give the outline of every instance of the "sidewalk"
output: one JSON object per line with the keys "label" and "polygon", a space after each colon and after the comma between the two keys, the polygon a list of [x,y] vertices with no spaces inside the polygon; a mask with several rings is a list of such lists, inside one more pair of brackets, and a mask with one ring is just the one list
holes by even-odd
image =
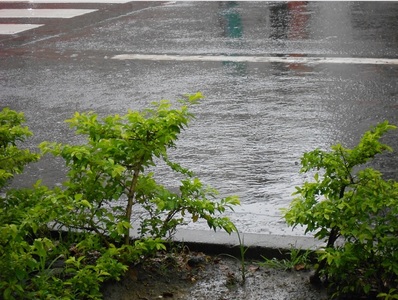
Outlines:
{"label": "sidewalk", "polygon": [[[303,250],[315,250],[324,244],[313,237],[278,235],[273,235],[246,233],[239,233],[245,247],[249,247],[246,253],[246,258],[259,259],[263,256],[269,258],[275,257],[283,259],[292,247]],[[227,234],[226,232],[215,232],[211,230],[193,230],[181,229],[175,234],[174,241],[183,244],[193,251],[200,251],[212,254],[218,254],[225,253],[236,256],[240,254],[239,240],[236,233]]]}

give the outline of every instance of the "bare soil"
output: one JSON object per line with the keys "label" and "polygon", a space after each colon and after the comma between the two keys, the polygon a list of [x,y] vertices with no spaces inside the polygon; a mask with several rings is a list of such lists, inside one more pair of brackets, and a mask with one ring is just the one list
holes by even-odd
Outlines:
{"label": "bare soil", "polygon": [[287,300],[317,300],[328,299],[326,291],[322,289],[317,289],[309,283],[310,270],[282,270],[260,266],[259,262],[253,261],[246,261],[246,274],[245,282],[242,281],[241,262],[237,259],[222,255],[209,255],[199,252],[187,252],[175,254],[161,254],[139,265],[131,266],[122,280],[118,282],[108,282],[103,286],[104,300],[141,300],[172,299],[203,300],[207,299],[218,300],[236,299]]}

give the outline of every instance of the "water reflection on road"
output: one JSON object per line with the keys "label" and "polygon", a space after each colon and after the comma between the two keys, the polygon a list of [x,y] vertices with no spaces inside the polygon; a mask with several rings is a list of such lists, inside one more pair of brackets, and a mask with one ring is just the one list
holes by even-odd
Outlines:
{"label": "water reflection on road", "polygon": [[[243,204],[232,217],[243,232],[291,234],[281,218],[279,209],[288,206],[296,186],[310,177],[299,173],[301,154],[317,147],[328,149],[332,144],[340,142],[350,147],[354,146],[360,136],[369,126],[385,119],[397,122],[396,97],[390,98],[391,93],[396,93],[395,80],[398,69],[366,65],[313,65],[297,63],[277,63],[263,64],[223,61],[222,79],[217,79],[217,94],[226,96],[222,99],[211,98],[202,108],[197,108],[198,120],[181,142],[181,148],[176,155],[179,159],[192,167],[200,177],[210,182],[226,194],[237,194],[241,197]],[[353,3],[337,4],[332,11],[321,11],[327,18],[313,18],[315,10],[309,10],[306,2],[271,3],[268,13],[269,39],[276,41],[276,47],[288,47],[292,43],[298,43],[302,40],[325,38],[334,40],[334,46],[352,41],[354,33],[351,24]],[[226,48],[248,47],[245,38],[245,17],[240,15],[237,2],[219,3],[219,17]],[[397,178],[397,156],[385,155],[376,166],[382,166],[387,177]],[[338,12],[344,12],[339,21],[331,27],[327,21]],[[275,55],[284,56],[308,56],[301,51]],[[395,140],[390,136],[389,141],[398,146]],[[302,230],[298,229],[293,234],[303,234]]]}
{"label": "water reflection on road", "polygon": [[[299,174],[299,162],[302,154],[315,148],[329,149],[330,145],[340,142],[349,147],[355,146],[361,134],[367,130],[369,126],[385,119],[397,123],[397,101],[388,95],[395,90],[394,81],[397,75],[397,70],[389,70],[390,77],[374,66],[325,66],[296,68],[285,64],[277,63],[261,66],[251,63],[245,63],[246,77],[240,78],[235,66],[224,66],[224,80],[218,79],[217,93],[225,96],[220,100],[213,96],[205,101],[196,111],[198,117],[193,125],[181,139],[178,159],[193,168],[201,178],[214,185],[226,194],[239,194],[244,205],[232,216],[245,231],[264,233],[290,233],[280,218],[279,209],[289,204],[294,187],[301,184],[308,177]],[[378,164],[386,175],[397,179],[397,155],[393,154],[381,157]],[[389,135],[386,140],[397,150],[396,135]],[[375,90],[380,91],[386,95],[375,95]]]}

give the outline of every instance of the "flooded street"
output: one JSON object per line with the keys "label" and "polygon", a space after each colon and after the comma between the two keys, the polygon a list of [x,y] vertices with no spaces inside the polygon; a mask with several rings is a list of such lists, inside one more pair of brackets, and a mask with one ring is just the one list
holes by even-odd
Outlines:
{"label": "flooded street", "polygon": [[[242,205],[230,216],[241,232],[302,235],[302,231],[287,228],[280,216],[280,209],[289,205],[295,187],[308,178],[299,172],[302,153],[318,148],[326,149],[338,142],[348,147],[354,146],[369,127],[385,120],[398,125],[398,2],[135,2],[110,5],[79,4],[79,8],[99,10],[50,27],[46,25],[16,37],[0,35],[0,108],[7,106],[24,112],[34,136],[29,142],[31,149],[42,141],[73,142],[79,141],[63,122],[77,111],[95,111],[102,115],[118,113],[123,114],[129,109],[141,109],[160,99],[174,100],[188,93],[202,92],[206,99],[192,109],[196,118],[181,136],[176,148],[171,153],[172,158],[193,171],[206,183],[218,189],[223,196],[234,194],[240,196]],[[27,186],[42,177],[45,184],[58,185],[65,179],[61,162],[46,158],[27,169],[28,173],[15,179],[13,186]],[[385,141],[397,151],[379,158],[374,164],[389,178],[398,179],[398,130],[385,136]],[[176,180],[160,172],[164,184],[173,188]],[[192,228],[205,228],[200,224]]]}

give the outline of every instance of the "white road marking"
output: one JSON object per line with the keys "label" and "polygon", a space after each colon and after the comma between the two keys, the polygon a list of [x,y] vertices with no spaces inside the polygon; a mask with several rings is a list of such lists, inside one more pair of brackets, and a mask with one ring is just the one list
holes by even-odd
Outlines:
{"label": "white road marking", "polygon": [[46,3],[50,4],[54,3],[58,4],[63,3],[107,3],[111,4],[113,3],[117,4],[130,2],[133,0],[0,0],[0,2],[13,3]]}
{"label": "white road marking", "polygon": [[35,28],[45,25],[43,24],[0,24],[0,34],[7,35],[15,34],[18,33]]}
{"label": "white road marking", "polygon": [[98,10],[94,9],[0,9],[0,18],[71,18],[93,12]]}
{"label": "white road marking", "polygon": [[[93,12],[98,10],[94,9],[89,10],[87,9],[29,9],[0,9],[0,18],[71,18]],[[95,3],[99,4],[103,3],[112,4],[117,4],[131,2],[131,0],[0,0],[1,3],[19,3],[34,4],[38,3],[49,4],[58,3],[56,4],[65,3],[72,3],[76,4],[83,3]],[[45,25],[46,24],[0,24],[0,35],[10,35],[15,34]]]}
{"label": "white road marking", "polygon": [[122,54],[111,57],[112,59],[121,60],[139,60],[162,61],[192,61],[215,62],[221,62],[225,61],[236,62],[250,62],[267,63],[271,62],[290,63],[317,64],[355,64],[398,65],[398,59],[371,58],[327,57],[304,57],[290,56],[277,57],[269,56],[241,56],[211,55],[156,55],[134,54]]}

